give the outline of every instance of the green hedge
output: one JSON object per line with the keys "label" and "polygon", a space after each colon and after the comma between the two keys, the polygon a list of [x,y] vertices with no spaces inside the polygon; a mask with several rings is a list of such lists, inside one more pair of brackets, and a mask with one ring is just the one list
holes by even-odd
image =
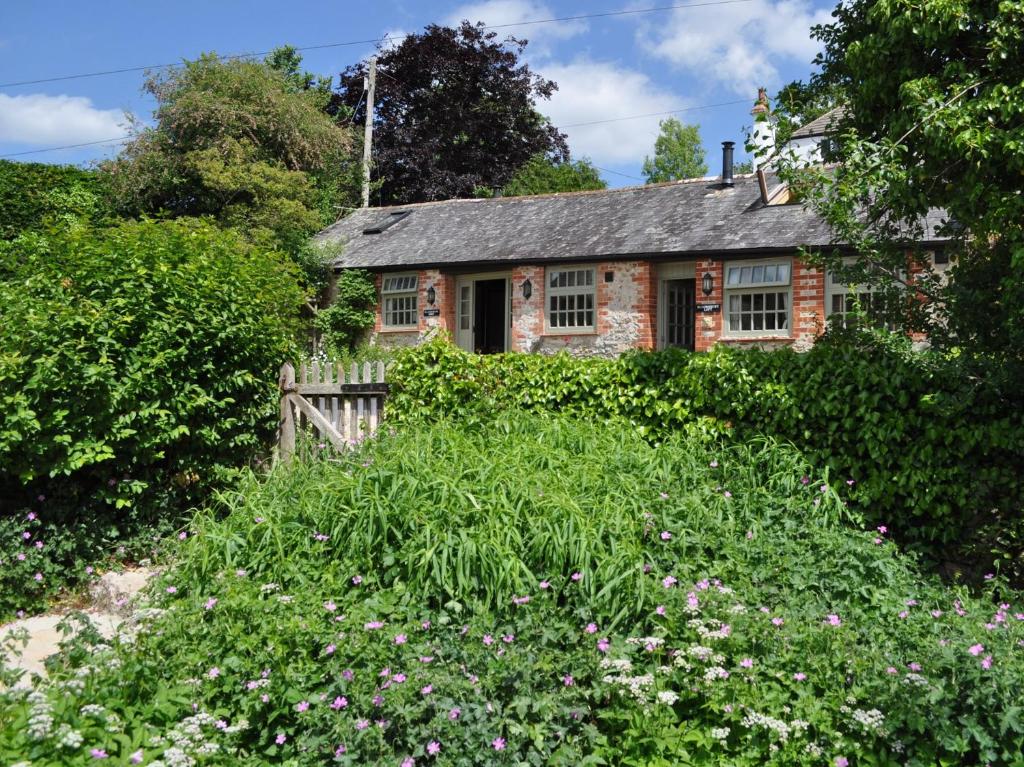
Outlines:
{"label": "green hedge", "polygon": [[[294,353],[297,322],[303,298],[295,268],[281,255],[247,244],[239,235],[196,219],[167,222],[144,221],[95,230],[85,226],[67,227],[0,243],[0,496],[15,508],[29,503],[49,520],[66,515],[82,517],[88,509],[108,509],[123,517],[143,507],[158,516],[178,513],[201,500],[226,472],[264,454],[276,427],[276,373],[281,361]],[[46,508],[35,508],[39,495],[47,497]]]}
{"label": "green hedge", "polygon": [[98,173],[72,166],[62,166],[37,163],[22,163],[0,160],[0,240],[13,239],[25,231],[38,230],[48,222],[76,219],[97,220],[108,212],[108,202],[102,179]]}
{"label": "green hedge", "polygon": [[[514,354],[482,357],[467,354],[446,343],[436,342],[400,353],[389,374],[393,384],[389,417],[400,420],[457,415],[471,419],[509,408],[561,411],[592,418],[623,416],[653,442],[678,429],[697,429],[739,443],[761,433],[795,443],[816,466],[827,467],[851,503],[873,522],[897,531],[904,540],[950,564],[990,564],[992,553],[1008,561],[1021,550],[1022,460],[1024,453],[1024,412],[1006,391],[968,377],[958,361],[863,344],[821,343],[806,353],[718,348],[704,355],[674,350],[630,353],[614,360]],[[1018,560],[1004,562],[1004,567],[1020,567]]]}

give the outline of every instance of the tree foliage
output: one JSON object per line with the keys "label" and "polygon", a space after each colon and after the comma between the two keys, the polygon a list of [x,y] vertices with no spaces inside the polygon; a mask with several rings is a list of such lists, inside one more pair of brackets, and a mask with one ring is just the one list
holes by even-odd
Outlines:
{"label": "tree foliage", "polygon": [[233,467],[243,465],[266,449],[276,425],[274,383],[278,366],[295,348],[295,324],[303,298],[295,267],[278,253],[246,242],[239,234],[196,220],[128,222],[102,229],[79,226],[29,234],[0,245],[0,490],[0,499],[15,506],[45,494],[51,519],[62,510],[76,514],[117,509],[126,517],[132,509],[170,515],[201,499]]}
{"label": "tree foliage", "polygon": [[[1019,0],[925,0],[921,3],[856,0],[836,6],[833,23],[815,28],[814,35],[825,48],[819,58],[821,72],[811,81],[814,99],[838,92],[847,109],[834,150],[840,163],[832,173],[791,171],[792,180],[803,183],[807,198],[835,229],[837,239],[854,245],[865,277],[898,282],[915,265],[926,270],[914,280],[914,288],[931,301],[904,301],[906,325],[927,331],[935,343],[965,352],[991,354],[1008,361],[1024,359],[1024,89],[1024,3]],[[927,272],[926,259],[913,245],[924,233],[923,215],[930,209],[942,209],[955,263],[947,281]]]}
{"label": "tree foliage", "polygon": [[[523,196],[607,189],[607,183],[602,179],[598,170],[588,159],[560,162],[540,154],[530,159],[501,190],[503,196]],[[489,189],[477,189],[477,197],[491,197],[495,193]]]}
{"label": "tree foliage", "polygon": [[25,231],[37,230],[57,222],[98,220],[108,213],[108,203],[102,178],[95,172],[72,166],[62,166],[37,163],[20,163],[0,160],[0,239],[13,239]]}
{"label": "tree foliage", "polygon": [[648,183],[654,183],[700,177],[706,174],[708,170],[699,131],[699,126],[686,124],[675,118],[671,117],[660,121],[660,134],[655,142],[654,155],[645,157],[642,170]]}
{"label": "tree foliage", "polygon": [[310,76],[298,72],[298,58],[286,50],[275,54],[270,64],[237,60],[226,61],[209,54],[147,81],[144,89],[157,100],[155,128],[136,126],[135,134],[117,159],[102,166],[120,212],[130,215],[166,213],[173,216],[211,216],[224,225],[238,228],[253,240],[266,239],[294,254],[305,247],[308,235],[337,218],[341,207],[352,200],[358,179],[350,130],[324,112],[329,96],[325,88],[310,87]]}
{"label": "tree foliage", "polygon": [[[399,45],[379,50],[374,110],[373,175],[379,183],[379,200],[384,205],[473,196],[477,188],[494,189],[503,188],[534,155],[541,154],[563,162],[569,158],[564,136],[535,110],[537,99],[548,99],[558,86],[536,75],[519,59],[527,43],[511,37],[499,42],[496,34],[465,21],[457,28],[429,25],[423,33],[407,36]],[[355,123],[363,124],[367,118],[364,85],[368,65],[362,63],[348,67],[341,75],[336,105],[353,110]]]}

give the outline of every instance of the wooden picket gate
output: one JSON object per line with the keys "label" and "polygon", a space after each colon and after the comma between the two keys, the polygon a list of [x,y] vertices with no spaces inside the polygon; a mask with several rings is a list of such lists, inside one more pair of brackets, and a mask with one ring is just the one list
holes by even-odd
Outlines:
{"label": "wooden picket gate", "polygon": [[360,441],[375,434],[381,423],[388,386],[385,380],[385,365],[380,361],[374,366],[367,362],[360,368],[356,363],[352,364],[347,377],[342,364],[321,366],[316,362],[301,365],[297,382],[295,368],[288,362],[281,367],[279,382],[280,391],[279,459],[287,464],[295,454],[297,431],[307,427],[314,429],[325,443],[329,443],[337,450],[343,450]]}

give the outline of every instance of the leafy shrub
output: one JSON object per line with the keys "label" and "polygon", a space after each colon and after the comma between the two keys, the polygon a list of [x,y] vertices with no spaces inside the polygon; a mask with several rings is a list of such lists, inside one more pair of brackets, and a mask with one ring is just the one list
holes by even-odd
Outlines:
{"label": "leafy shrub", "polygon": [[108,212],[109,203],[103,181],[98,173],[71,166],[60,166],[38,163],[18,163],[0,159],[0,240],[11,240],[26,231],[43,229],[48,222],[78,220],[97,220]]}
{"label": "leafy shrub", "polygon": [[0,760],[86,765],[94,748],[123,763],[140,750],[142,763],[166,765],[202,756],[207,764],[611,764],[852,765],[1017,764],[1024,740],[1018,702],[1024,667],[1017,643],[1024,640],[1024,611],[994,577],[981,597],[922,576],[882,531],[859,531],[836,491],[846,480],[815,476],[799,455],[770,441],[728,448],[675,436],[654,447],[618,423],[589,424],[519,412],[486,426],[404,427],[349,454],[250,477],[195,522],[178,558],[126,635],[108,645],[75,644],[50,668],[50,681],[32,694],[0,693]]}
{"label": "leafy shrub", "polygon": [[321,335],[321,346],[326,353],[332,356],[342,356],[351,352],[367,330],[374,326],[377,292],[373,276],[362,270],[344,270],[337,276],[334,287],[334,297],[330,304],[317,312],[313,325]]}
{"label": "leafy shrub", "polygon": [[796,444],[813,463],[854,481],[844,495],[871,521],[894,528],[901,537],[937,557],[955,559],[957,554],[989,561],[991,547],[1010,569],[1021,550],[1020,512],[1024,505],[1024,485],[1018,468],[1024,451],[1024,409],[1012,404],[1020,394],[965,374],[960,362],[926,354],[904,354],[894,347],[820,343],[809,352],[741,350],[719,347],[705,355],[673,350],[655,353],[636,352],[611,360],[532,355],[472,356],[440,341],[400,352],[389,372],[393,395],[388,404],[391,419],[434,419],[449,415],[472,420],[486,419],[496,410],[515,408],[566,413],[597,419],[621,415],[653,442],[663,439],[680,429],[696,429],[740,443],[762,433]]}
{"label": "leafy shrub", "polygon": [[275,377],[280,361],[293,351],[294,319],[302,299],[294,268],[277,255],[248,245],[236,234],[193,219],[189,221],[127,223],[105,230],[78,228],[24,236],[0,247],[0,407],[5,415],[0,433],[0,495],[8,510],[26,507],[39,495],[46,495],[52,522],[107,512],[118,525],[181,510],[198,501],[233,469],[257,457],[271,439],[275,423]]}

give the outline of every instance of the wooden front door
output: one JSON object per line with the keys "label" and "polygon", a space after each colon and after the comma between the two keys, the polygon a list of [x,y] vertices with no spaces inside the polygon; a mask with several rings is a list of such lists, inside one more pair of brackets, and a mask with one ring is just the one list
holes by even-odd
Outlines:
{"label": "wooden front door", "polygon": [[671,279],[665,281],[665,304],[666,308],[665,327],[665,345],[683,348],[693,351],[695,347],[696,305],[696,279]]}

